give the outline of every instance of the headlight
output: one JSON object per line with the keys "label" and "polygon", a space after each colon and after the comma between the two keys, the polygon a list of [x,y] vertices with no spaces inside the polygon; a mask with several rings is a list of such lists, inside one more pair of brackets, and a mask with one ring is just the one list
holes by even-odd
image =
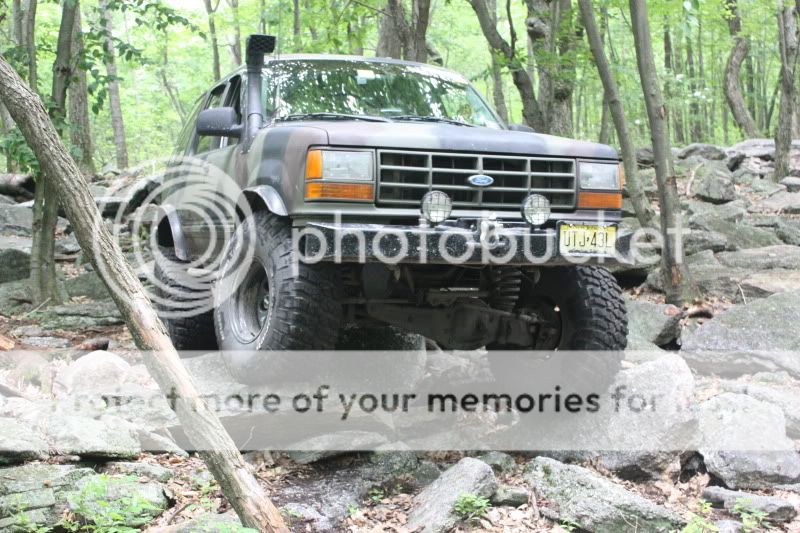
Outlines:
{"label": "headlight", "polygon": [[450,216],[452,209],[452,200],[446,193],[439,191],[430,191],[424,195],[421,204],[421,210],[423,215],[430,223],[437,224],[443,222]]}
{"label": "headlight", "polygon": [[621,189],[620,165],[615,164],[588,162],[579,162],[580,185],[582,189],[617,190]]}
{"label": "headlight", "polygon": [[315,150],[308,151],[306,166],[306,179],[354,180],[361,181],[373,181],[373,152],[363,151]]}

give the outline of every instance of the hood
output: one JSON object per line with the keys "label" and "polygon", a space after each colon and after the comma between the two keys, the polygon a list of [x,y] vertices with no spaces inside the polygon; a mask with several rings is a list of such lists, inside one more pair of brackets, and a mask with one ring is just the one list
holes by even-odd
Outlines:
{"label": "hood", "polygon": [[611,159],[619,159],[616,150],[607,145],[542,134],[493,129],[484,127],[470,127],[446,124],[398,122],[391,123],[358,121],[313,121],[302,124],[324,130],[328,136],[328,143],[333,146],[371,147],[378,148],[433,151],[474,152],[531,156],[554,156]]}

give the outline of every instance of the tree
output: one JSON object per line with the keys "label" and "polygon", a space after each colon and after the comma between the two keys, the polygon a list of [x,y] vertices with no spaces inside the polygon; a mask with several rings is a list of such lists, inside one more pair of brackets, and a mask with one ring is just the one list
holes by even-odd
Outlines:
{"label": "tree", "polygon": [[[512,79],[520,95],[522,106],[523,118],[528,125],[541,132],[547,132],[545,120],[535,93],[532,76],[526,69],[526,65],[517,53],[516,46],[517,37],[512,18],[509,16],[510,42],[506,41],[497,29],[496,18],[492,15],[486,0],[468,0],[478,19],[482,31],[492,52],[502,59],[504,65],[511,73]],[[507,0],[507,11],[510,10],[510,0]]]}
{"label": "tree", "polygon": [[233,34],[230,39],[230,48],[232,60],[234,65],[238,66],[242,64],[241,34],[239,12],[239,0],[228,0],[228,4],[231,9],[233,20]]}
{"label": "tree", "polygon": [[128,153],[124,122],[121,105],[120,89],[113,38],[113,25],[108,0],[100,0],[101,24],[104,35],[104,54],[108,79],[108,96],[115,149],[116,161],[117,168],[121,170],[128,168]]}
{"label": "tree", "polygon": [[725,10],[724,15],[728,23],[730,35],[733,39],[733,47],[728,58],[725,69],[724,90],[726,98],[735,122],[747,137],[754,138],[758,136],[756,124],[748,109],[743,96],[740,80],[740,73],[742,64],[749,53],[749,41],[740,35],[741,29],[741,19],[738,8],[737,0],[725,0]]}
{"label": "tree", "polygon": [[430,47],[427,41],[427,32],[430,20],[431,0],[412,0],[411,13],[411,22],[408,21],[405,9],[401,0],[387,0],[380,26],[378,43],[375,54],[380,57],[389,57],[421,62],[427,62]]}
{"label": "tree", "polygon": [[204,0],[204,4],[207,15],[208,21],[209,37],[212,51],[213,65],[213,75],[215,81],[221,79],[221,72],[218,42],[215,19],[215,13],[219,5],[219,0],[217,0],[216,6],[212,6],[211,0]]}
{"label": "tree", "polygon": [[790,173],[790,155],[792,140],[792,132],[793,120],[796,111],[795,92],[795,67],[797,62],[798,50],[797,23],[797,7],[779,0],[778,25],[780,60],[780,108],[779,119],[775,137],[776,147],[774,180],[779,181]]}
{"label": "tree", "polygon": [[638,220],[643,227],[649,227],[654,225],[653,215],[641,184],[638,178],[635,150],[629,131],[617,84],[604,50],[602,39],[595,20],[591,0],[578,0],[580,10],[589,45],[603,85],[605,94],[604,101],[612,117],[621,148],[626,177],[626,187]]}
{"label": "tree", "polygon": [[686,281],[685,268],[682,263],[682,251],[675,231],[678,227],[677,222],[680,216],[676,181],[673,170],[667,119],[668,114],[661,90],[655,65],[649,24],[645,0],[629,0],[632,26],[637,62],[651,134],[658,191],[662,237],[663,243],[661,254],[663,279],[667,302],[681,306],[686,292]]}
{"label": "tree", "polygon": [[95,204],[87,182],[63,145],[40,100],[23,82],[2,56],[0,56],[0,98],[6,106],[42,165],[43,173],[51,183],[61,201],[81,247],[107,286],[137,345],[141,349],[146,366],[163,393],[168,397],[190,440],[212,473],[245,526],[268,532],[289,533],[279,512],[266,496],[218,419],[199,395],[191,377],[181,362],[141,283],[132,269],[126,262],[119,244],[113,240]]}
{"label": "tree", "polygon": [[94,162],[94,147],[89,116],[88,89],[83,39],[80,7],[78,7],[75,17],[72,41],[71,57],[76,66],[72,71],[72,80],[68,87],[67,106],[67,117],[70,124],[70,142],[78,148],[79,154],[77,162],[82,171],[86,174],[92,175],[96,173]]}

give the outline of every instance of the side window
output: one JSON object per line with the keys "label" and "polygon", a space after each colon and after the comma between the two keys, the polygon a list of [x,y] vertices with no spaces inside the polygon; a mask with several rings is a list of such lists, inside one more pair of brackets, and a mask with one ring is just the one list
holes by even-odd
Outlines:
{"label": "side window", "polygon": [[196,119],[202,108],[203,98],[201,97],[196,102],[190,114],[179,135],[174,154],[177,156],[182,156],[186,154],[190,147],[190,144],[194,137]]}
{"label": "side window", "polygon": [[[225,96],[225,106],[235,108],[237,119],[239,124],[242,124],[242,117],[243,117],[241,104],[242,98],[242,89],[241,76],[234,76],[230,81]],[[235,137],[229,137],[222,139],[220,146],[231,146],[239,143],[239,139]]]}
{"label": "side window", "polygon": [[[203,153],[215,149],[219,147],[220,137],[206,136],[198,137],[194,152],[195,153]],[[225,87],[225,85],[221,85],[213,89],[204,108],[205,109],[220,107]]]}

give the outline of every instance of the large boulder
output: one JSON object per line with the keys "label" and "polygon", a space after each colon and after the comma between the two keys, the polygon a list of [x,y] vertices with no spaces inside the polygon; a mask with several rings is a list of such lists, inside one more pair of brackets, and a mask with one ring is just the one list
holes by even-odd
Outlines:
{"label": "large boulder", "polygon": [[677,155],[677,159],[687,159],[691,157],[695,157],[701,159],[721,161],[726,159],[727,155],[725,150],[721,147],[715,145],[700,143],[692,143],[679,151]]}
{"label": "large boulder", "polygon": [[716,231],[690,230],[689,233],[683,236],[684,252],[687,256],[696,254],[708,250],[715,252],[724,251],[728,246],[728,237],[724,234]]}
{"label": "large boulder", "polygon": [[62,370],[56,378],[56,383],[63,389],[63,393],[67,395],[89,395],[115,392],[121,389],[131,368],[130,364],[115,354],[104,351],[95,351],[81,357]]}
{"label": "large boulder", "polygon": [[626,303],[628,319],[628,329],[629,349],[647,348],[649,343],[659,346],[663,346],[679,339],[681,331],[680,323],[682,316],[681,310],[673,305],[660,304],[644,300],[637,300],[626,298]]}
{"label": "large boulder", "polygon": [[636,149],[635,154],[636,160],[639,167],[646,168],[653,167],[654,163],[654,155],[652,147],[643,147]]}
{"label": "large boulder", "polygon": [[788,176],[781,180],[780,184],[784,185],[790,193],[796,192],[800,192],[800,177]]}
{"label": "large boulder", "polygon": [[20,205],[5,205],[0,205],[0,234],[9,234],[25,236],[31,235],[32,222],[33,218],[31,208]]}
{"label": "large boulder", "polygon": [[767,298],[752,301],[745,305],[736,305],[700,326],[684,341],[682,354],[689,364],[698,370],[719,375],[734,375],[764,371],[784,370],[800,378],[800,362],[792,353],[800,348],[800,337],[797,333],[797,325],[800,321],[800,290],[776,294]]}
{"label": "large boulder", "polygon": [[120,418],[109,416],[105,416],[99,419],[90,418],[86,416],[55,413],[47,418],[47,438],[51,449],[55,450],[64,455],[75,455],[92,458],[115,459],[134,459],[143,451],[135,428]]}
{"label": "large boulder", "polygon": [[741,281],[740,285],[742,293],[744,299],[764,298],[778,293],[796,291],[800,291],[800,270],[775,269],[773,270],[760,271],[748,276]]}
{"label": "large boulder", "polygon": [[65,330],[103,326],[119,325],[124,323],[121,315],[113,302],[78,303],[71,303],[54,306],[35,312],[31,316],[38,321],[43,328],[57,330],[61,329]]}
{"label": "large boulder", "polygon": [[414,507],[409,515],[407,527],[411,530],[420,531],[424,533],[443,533],[451,530],[459,519],[454,509],[459,497],[466,494],[489,498],[497,488],[497,481],[491,467],[482,461],[471,458],[464,458],[446,471],[435,481],[414,498]]}
{"label": "large boulder", "polygon": [[774,139],[747,139],[730,147],[730,151],[743,153],[748,158],[758,158],[768,160],[774,160],[775,148],[775,143]]}
{"label": "large boulder", "polygon": [[30,254],[21,250],[10,248],[12,249],[0,249],[0,284],[24,279],[28,278],[30,274]]}
{"label": "large boulder", "polygon": [[72,278],[66,279],[64,283],[67,293],[72,297],[78,297],[83,296],[95,300],[105,300],[110,298],[107,288],[96,272],[89,271]]}
{"label": "large boulder", "polygon": [[751,271],[755,271],[771,269],[796,269],[800,263],[800,246],[795,246],[779,244],[760,248],[718,253],[717,258],[722,265],[729,267],[746,269]]}
{"label": "large boulder", "polygon": [[745,394],[758,400],[778,406],[783,411],[786,421],[787,436],[794,439],[800,439],[800,388],[798,382],[787,377],[783,383],[740,381],[722,381],[722,390],[739,394]]}
{"label": "large boulder", "polygon": [[739,491],[733,491],[717,486],[710,486],[703,491],[702,496],[704,500],[734,513],[739,509],[743,509],[750,513],[757,512],[763,513],[766,519],[773,524],[783,523],[792,521],[797,515],[797,511],[791,502],[777,497],[757,495]]}
{"label": "large boulder", "polygon": [[762,200],[754,206],[757,211],[774,212],[788,214],[800,214],[800,192],[778,192]]}
{"label": "large boulder", "polygon": [[38,429],[13,418],[5,417],[0,417],[0,465],[5,465],[21,463],[27,460],[41,459],[48,455],[48,446]]}
{"label": "large boulder", "polygon": [[796,451],[793,441],[786,436],[786,425],[783,413],[779,407],[763,402],[743,394],[723,393],[701,404],[699,410],[699,419],[702,442],[700,449],[707,470],[730,488],[765,488],[778,484],[788,484],[800,481],[800,454]]}
{"label": "large boulder", "polygon": [[141,528],[167,509],[169,501],[162,485],[154,481],[143,482],[132,476],[119,476],[96,475],[83,477],[76,484],[76,490],[66,495],[70,511],[83,521],[96,524],[100,530],[109,523],[129,528]]}
{"label": "large boulder", "polygon": [[574,524],[584,530],[597,533],[615,533],[621,531],[636,531],[642,533],[664,533],[681,529],[685,522],[680,516],[624,487],[585,468],[573,465],[566,465],[550,458],[538,457],[529,465],[525,477],[538,496],[547,502],[539,510],[546,516],[554,520]]}
{"label": "large boulder", "polygon": [[714,204],[720,204],[730,202],[736,199],[736,193],[734,184],[726,168],[724,172],[719,169],[711,168],[699,179],[692,192],[701,199]]}

